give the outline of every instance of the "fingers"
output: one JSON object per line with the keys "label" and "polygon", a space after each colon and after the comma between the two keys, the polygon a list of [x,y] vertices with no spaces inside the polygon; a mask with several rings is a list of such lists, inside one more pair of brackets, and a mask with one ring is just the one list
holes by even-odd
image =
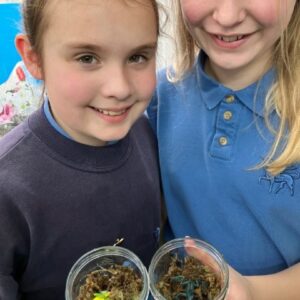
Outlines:
{"label": "fingers", "polygon": [[187,254],[195,258],[200,261],[205,265],[209,266],[216,274],[220,273],[220,267],[216,260],[213,256],[214,254],[210,252],[211,249],[215,250],[209,245],[203,242],[203,244],[199,244],[199,242],[195,241],[191,238],[190,237],[186,237],[184,243]]}

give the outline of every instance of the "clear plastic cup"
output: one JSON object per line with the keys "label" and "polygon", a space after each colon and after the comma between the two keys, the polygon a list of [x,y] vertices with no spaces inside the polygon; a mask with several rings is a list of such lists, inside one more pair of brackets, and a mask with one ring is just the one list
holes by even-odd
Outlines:
{"label": "clear plastic cup", "polygon": [[[149,293],[149,279],[148,275],[147,270],[139,258],[134,253],[127,249],[122,247],[116,246],[105,246],[93,250],[85,254],[77,260],[71,269],[68,276],[66,284],[65,295],[66,300],[76,300],[79,294],[80,287],[85,283],[86,278],[88,274],[94,271],[99,270],[102,268],[109,268],[112,264],[117,265],[129,267],[133,269],[138,275],[142,280],[143,285],[142,290],[139,296],[138,300],[147,300]],[[130,299],[124,299],[127,300],[132,300]]]}
{"label": "clear plastic cup", "polygon": [[[197,239],[189,238],[178,238],[170,241],[163,245],[154,255],[150,264],[149,270],[150,290],[154,299],[157,300],[167,300],[159,290],[158,284],[165,274],[169,272],[169,266],[176,256],[180,261],[184,261],[187,257],[191,257],[195,258],[205,266],[208,266],[210,271],[212,271],[218,278],[220,285],[220,292],[211,300],[224,300],[227,293],[229,281],[229,272],[228,267],[221,254],[213,247],[207,243]],[[175,277],[171,280],[183,280],[182,277]],[[188,297],[183,299],[189,299]]]}

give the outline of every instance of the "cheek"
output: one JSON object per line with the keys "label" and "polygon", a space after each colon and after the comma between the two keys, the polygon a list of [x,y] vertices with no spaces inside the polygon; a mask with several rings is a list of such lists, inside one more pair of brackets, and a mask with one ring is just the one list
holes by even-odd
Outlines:
{"label": "cheek", "polygon": [[156,86],[156,78],[155,67],[150,68],[152,69],[142,74],[140,73],[136,74],[135,79],[132,80],[134,80],[135,90],[141,100],[146,101],[150,100],[152,96]]}
{"label": "cheek", "polygon": [[209,2],[206,0],[181,0],[181,7],[184,18],[190,25],[197,25],[205,16],[209,10]]}
{"label": "cheek", "polygon": [[255,14],[257,21],[261,24],[266,27],[274,26],[278,21],[279,16],[276,8],[271,9],[267,10],[260,10]]}
{"label": "cheek", "polygon": [[296,0],[271,0],[269,1],[261,1],[253,8],[254,12],[253,14],[259,23],[266,27],[281,26],[286,26],[291,16],[293,9],[293,5],[290,4]]}
{"label": "cheek", "polygon": [[48,91],[52,86],[52,89],[55,93],[55,97],[61,101],[71,102],[71,103],[79,105],[85,101],[85,99],[89,99],[89,96],[93,89],[85,77],[80,76],[73,72],[60,72],[55,76],[49,77],[47,83]]}
{"label": "cheek", "polygon": [[156,77],[154,76],[148,76],[148,78],[145,78],[143,81],[142,85],[140,85],[144,88],[141,90],[141,94],[142,94],[144,99],[148,101],[150,101],[151,98],[154,92],[156,85]]}

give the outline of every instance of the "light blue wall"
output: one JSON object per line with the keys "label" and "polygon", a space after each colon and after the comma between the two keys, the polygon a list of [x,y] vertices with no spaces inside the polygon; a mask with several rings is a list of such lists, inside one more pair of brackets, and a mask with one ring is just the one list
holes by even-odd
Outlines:
{"label": "light blue wall", "polygon": [[15,48],[14,41],[15,35],[19,32],[21,32],[21,25],[20,18],[21,20],[20,11],[20,5],[16,3],[3,4],[3,2],[0,6],[0,84],[4,82],[8,77],[10,73],[17,61],[21,60],[21,59]]}

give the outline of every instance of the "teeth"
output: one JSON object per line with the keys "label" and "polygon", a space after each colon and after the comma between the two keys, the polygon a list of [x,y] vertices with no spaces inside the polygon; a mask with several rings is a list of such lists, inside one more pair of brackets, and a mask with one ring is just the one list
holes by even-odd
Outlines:
{"label": "teeth", "polygon": [[105,115],[114,116],[118,116],[123,114],[127,111],[126,110],[118,111],[113,111],[98,109],[96,107],[96,110]]}
{"label": "teeth", "polygon": [[224,36],[218,35],[218,39],[219,39],[226,42],[233,42],[239,40],[243,38],[243,35],[229,36]]}

